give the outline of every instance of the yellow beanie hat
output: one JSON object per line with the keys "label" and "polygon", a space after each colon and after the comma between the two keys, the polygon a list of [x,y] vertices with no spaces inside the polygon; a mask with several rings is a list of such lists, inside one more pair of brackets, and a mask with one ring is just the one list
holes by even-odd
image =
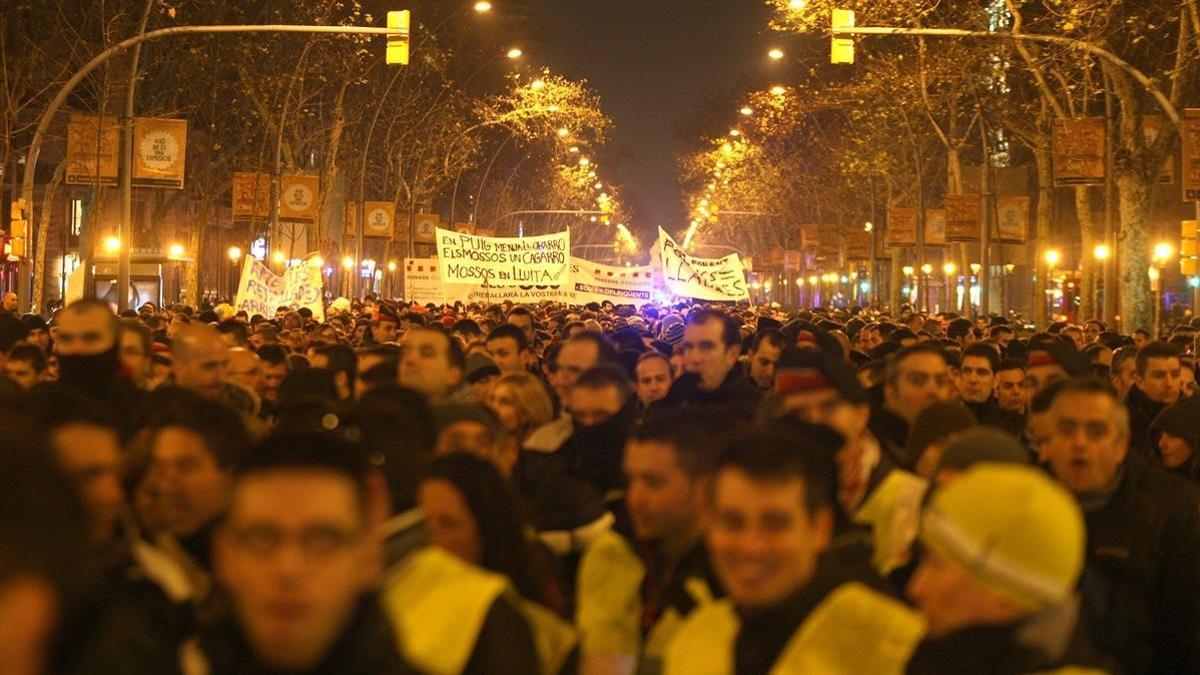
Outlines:
{"label": "yellow beanie hat", "polygon": [[955,561],[980,582],[1025,607],[1035,610],[1063,601],[1072,593],[1084,564],[1086,532],[1082,514],[1073,496],[1041,471],[1021,465],[982,463],[938,490],[922,517],[921,540],[933,549]]}

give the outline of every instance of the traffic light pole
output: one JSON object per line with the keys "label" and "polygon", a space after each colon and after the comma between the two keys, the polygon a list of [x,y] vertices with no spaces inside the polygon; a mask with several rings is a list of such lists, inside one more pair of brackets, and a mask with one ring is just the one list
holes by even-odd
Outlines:
{"label": "traffic light pole", "polygon": [[[49,127],[56,114],[79,83],[98,67],[116,54],[151,40],[181,35],[199,34],[246,33],[289,33],[408,36],[407,30],[382,27],[309,25],[271,24],[263,25],[176,26],[139,34],[116,44],[95,56],[68,80],[49,103],[39,119],[27,154],[22,183],[22,196],[25,200],[28,228],[35,222],[33,193],[36,168],[41,147]],[[31,312],[33,284],[32,272],[33,236],[25,236],[20,266],[21,290],[19,299],[22,312]],[[36,236],[43,237],[47,233],[38,231]]]}
{"label": "traffic light pole", "polygon": [[995,32],[942,28],[915,28],[864,26],[832,26],[831,31],[834,36],[873,35],[902,35],[944,37],[979,38],[1053,44],[1079,49],[1108,62],[1124,71],[1150,93],[1177,129],[1182,133],[1182,120],[1179,112],[1169,99],[1155,84],[1151,79],[1131,64],[1114,54],[1088,42],[1061,36],[1018,33]]}

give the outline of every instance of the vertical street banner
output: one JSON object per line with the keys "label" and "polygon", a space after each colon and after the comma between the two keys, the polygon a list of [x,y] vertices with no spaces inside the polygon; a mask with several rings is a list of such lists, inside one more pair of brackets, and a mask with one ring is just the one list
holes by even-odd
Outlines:
{"label": "vertical street banner", "polygon": [[187,121],[181,119],[135,118],[133,128],[133,184],[137,186],[182,189],[184,185],[187,138]]}
{"label": "vertical street banner", "polygon": [[1182,172],[1181,181],[1184,201],[1200,201],[1200,108],[1186,109],[1183,121],[1182,148]]}
{"label": "vertical street banner", "polygon": [[255,172],[235,172],[233,176],[232,189],[232,213],[235,223],[242,223],[257,220],[266,220],[270,215],[270,177],[267,173]]}
{"label": "vertical street banner", "polygon": [[404,296],[406,302],[416,302],[422,305],[431,304],[440,305],[445,302],[442,283],[437,258],[405,258],[404,263]]}
{"label": "vertical street banner", "polygon": [[279,218],[281,222],[298,223],[313,225],[317,222],[319,216],[318,209],[320,190],[320,180],[318,176],[300,175],[282,175],[280,181],[280,199]]}
{"label": "vertical street banner", "polygon": [[925,228],[925,246],[947,246],[947,214],[945,209],[931,209],[926,211]]}
{"label": "vertical street banner", "polygon": [[737,301],[749,299],[748,288],[743,267],[738,254],[734,253],[719,259],[699,258],[684,252],[667,232],[660,227],[658,241],[652,253],[656,268],[660,269],[667,292],[677,296],[710,301]]}
{"label": "vertical street banner", "polygon": [[996,228],[992,235],[993,240],[998,240],[1003,243],[1025,244],[1027,237],[1031,199],[1027,196],[1003,196],[997,198],[997,215]]}
{"label": "vertical street banner", "polygon": [[436,242],[436,231],[440,227],[441,223],[439,214],[416,214],[414,222],[414,231],[413,235],[415,243],[423,243],[432,244]]}
{"label": "vertical street banner", "polygon": [[945,214],[945,240],[949,242],[979,242],[982,200],[980,195],[972,194],[948,194],[944,196]]}
{"label": "vertical street banner", "polygon": [[[365,216],[363,235],[365,239],[392,239],[397,230],[395,222],[395,206],[393,202],[373,201],[367,201],[364,208]],[[358,207],[357,202],[346,201],[344,235],[348,237],[356,237],[358,233],[357,229]]]}
{"label": "vertical street banner", "polygon": [[870,259],[870,253],[872,233],[864,230],[855,228],[844,233],[844,238],[845,256],[847,260],[861,261]]}
{"label": "vertical street banner", "polygon": [[482,237],[438,228],[436,237],[443,283],[482,285],[491,287],[536,286],[565,286],[570,280],[570,230],[554,234],[530,237]]}
{"label": "vertical street banner", "polygon": [[570,304],[583,305],[593,302],[601,303],[607,301],[617,304],[628,304],[640,306],[655,301],[656,281],[652,266],[620,267],[606,265],[572,257],[571,285],[574,291],[567,296]]}
{"label": "vertical street banner", "polygon": [[915,208],[910,207],[888,206],[888,213],[886,243],[890,246],[912,246],[916,244],[917,238],[918,214]]}
{"label": "vertical street banner", "polygon": [[65,183],[75,185],[93,185],[97,183],[107,186],[117,186],[120,139],[120,129],[116,118],[87,115],[71,115],[67,125],[67,143]]}
{"label": "vertical street banner", "polygon": [[325,319],[323,296],[323,276],[321,267],[315,263],[315,258],[309,259],[288,269],[283,276],[275,274],[251,256],[247,256],[239,283],[235,304],[236,309],[246,311],[248,315],[273,316],[277,307],[286,306],[296,309],[306,307],[312,311],[315,319],[322,323]]}
{"label": "vertical street banner", "polygon": [[1103,184],[1105,177],[1106,133],[1104,117],[1081,117],[1077,118],[1056,118],[1053,123],[1052,146],[1054,185],[1058,187]]}

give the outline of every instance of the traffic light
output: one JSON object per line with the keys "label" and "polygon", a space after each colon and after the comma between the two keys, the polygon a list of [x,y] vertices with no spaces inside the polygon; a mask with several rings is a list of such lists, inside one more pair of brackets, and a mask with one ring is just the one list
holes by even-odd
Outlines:
{"label": "traffic light", "polygon": [[410,31],[410,10],[401,10],[399,11],[388,11],[387,16],[387,28],[398,32],[387,35],[386,63],[390,65],[409,65]]}
{"label": "traffic light", "polygon": [[19,198],[12,201],[10,205],[10,213],[9,236],[14,239],[24,239],[27,235],[27,222],[26,215],[27,203],[24,198]]}
{"label": "traffic light", "polygon": [[[853,64],[855,60],[855,45],[853,37],[847,38],[839,37],[835,33],[831,42],[831,64]],[[855,26],[855,15],[854,10],[832,9],[832,25],[833,29],[844,28],[850,28]]]}
{"label": "traffic light", "polygon": [[1181,222],[1181,244],[1179,253],[1180,271],[1183,276],[1190,276],[1198,274],[1197,263],[1197,220],[1186,220]]}

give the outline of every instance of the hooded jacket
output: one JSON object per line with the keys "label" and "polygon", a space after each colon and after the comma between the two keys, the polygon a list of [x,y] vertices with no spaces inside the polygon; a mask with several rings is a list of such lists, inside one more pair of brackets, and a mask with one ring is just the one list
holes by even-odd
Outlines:
{"label": "hooded jacket", "polygon": [[751,383],[741,363],[736,363],[719,386],[714,391],[703,391],[700,387],[699,374],[687,373],[679,377],[671,387],[666,397],[650,406],[650,415],[660,411],[695,410],[700,415],[704,409],[720,409],[740,420],[749,422],[753,420],[762,399],[762,392]]}

